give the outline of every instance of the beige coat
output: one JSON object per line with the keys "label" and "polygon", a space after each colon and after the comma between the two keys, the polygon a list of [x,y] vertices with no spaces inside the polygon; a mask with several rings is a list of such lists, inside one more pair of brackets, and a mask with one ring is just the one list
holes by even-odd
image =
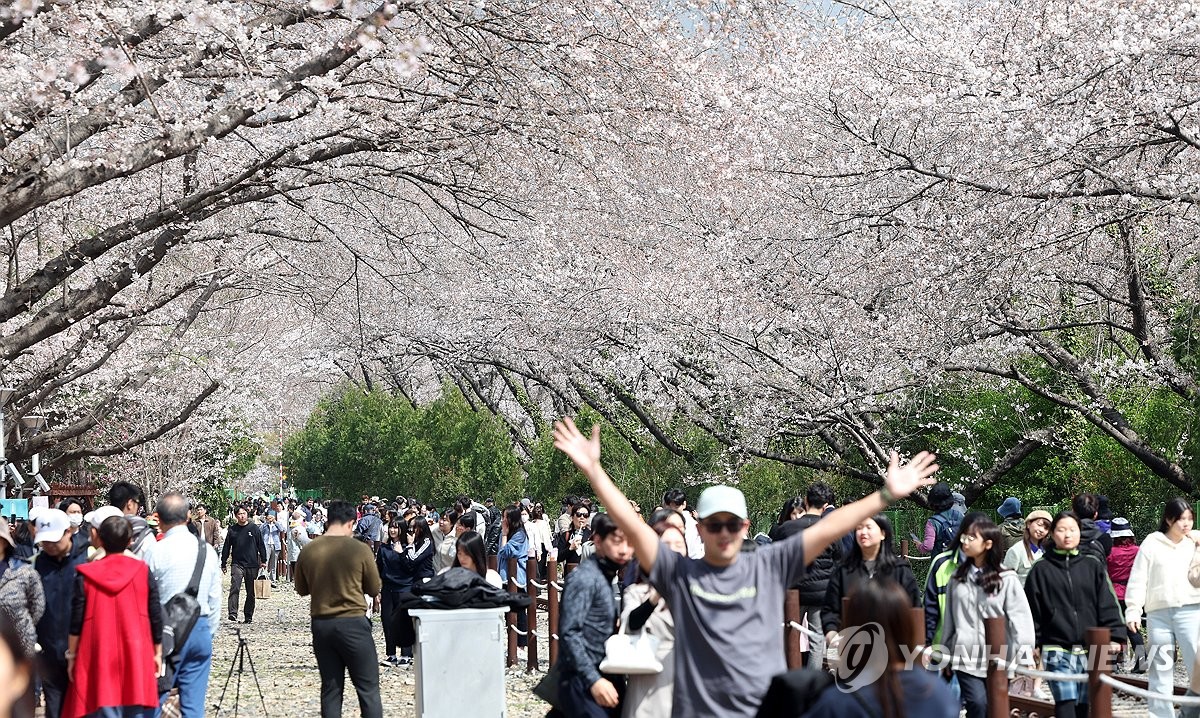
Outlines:
{"label": "beige coat", "polygon": [[[670,718],[672,711],[672,695],[674,679],[674,639],[675,629],[672,617],[666,605],[666,601],[660,598],[657,606],[642,629],[660,640],[656,656],[663,663],[663,672],[653,675],[632,675],[628,677],[626,694],[622,709],[622,718]],[[651,589],[649,583],[637,583],[626,588],[623,598],[622,624],[628,621],[630,613],[645,601]]]}

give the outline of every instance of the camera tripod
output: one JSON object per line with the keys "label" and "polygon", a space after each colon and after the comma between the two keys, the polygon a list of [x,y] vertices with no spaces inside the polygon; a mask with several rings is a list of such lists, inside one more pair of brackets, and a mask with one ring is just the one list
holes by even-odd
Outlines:
{"label": "camera tripod", "polygon": [[268,715],[264,697],[253,662],[250,652],[247,639],[241,635],[240,629],[235,629],[235,634],[238,640],[238,650],[232,660],[228,674],[216,707],[216,715],[220,717],[229,683],[236,671],[237,678],[233,700],[232,716],[238,716],[242,678],[246,670],[245,666],[249,663],[249,672],[254,681],[263,709],[263,715]]}

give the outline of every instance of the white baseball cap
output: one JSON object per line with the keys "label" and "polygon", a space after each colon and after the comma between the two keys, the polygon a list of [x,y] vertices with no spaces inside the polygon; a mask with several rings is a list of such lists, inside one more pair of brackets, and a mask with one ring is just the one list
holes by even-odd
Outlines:
{"label": "white baseball cap", "polygon": [[97,508],[84,516],[84,521],[93,527],[99,529],[101,523],[106,519],[111,517],[124,516],[123,512],[115,506],[106,505]]}
{"label": "white baseball cap", "polygon": [[733,487],[720,485],[707,488],[701,493],[697,507],[697,514],[700,519],[704,519],[717,513],[730,513],[742,519],[748,519],[748,512],[744,494],[739,490]]}
{"label": "white baseball cap", "polygon": [[46,509],[39,513],[35,521],[36,531],[36,543],[53,543],[61,540],[65,532],[69,530],[71,524],[69,518],[65,512],[57,509]]}

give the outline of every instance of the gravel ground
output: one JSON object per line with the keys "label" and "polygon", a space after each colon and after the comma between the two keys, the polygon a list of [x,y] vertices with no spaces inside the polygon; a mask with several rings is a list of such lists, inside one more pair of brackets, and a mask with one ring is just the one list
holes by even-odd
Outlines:
{"label": "gravel ground", "polygon": [[[214,647],[213,665],[208,690],[209,716],[232,716],[238,675],[230,667],[238,650],[237,629],[245,639],[264,696],[261,702],[246,663],[238,703],[238,716],[263,716],[263,701],[268,714],[315,718],[320,715],[319,698],[320,677],[313,657],[308,615],[309,599],[297,596],[289,583],[279,581],[271,599],[257,601],[254,624],[247,626],[222,620]],[[385,716],[415,716],[415,674],[412,669],[380,667],[380,687]],[[529,675],[522,668],[506,670],[507,694],[507,715],[511,718],[542,718],[549,706],[531,694],[531,689],[541,677],[540,673]],[[345,718],[360,716],[355,691],[347,679],[343,705]],[[377,652],[383,657],[384,640],[380,622],[377,616],[373,620]],[[462,688],[470,693],[470,676],[463,676]],[[229,681],[224,700],[220,700],[228,677]],[[472,715],[480,714],[477,706],[466,713]],[[459,701],[461,696],[447,696],[446,700]]]}

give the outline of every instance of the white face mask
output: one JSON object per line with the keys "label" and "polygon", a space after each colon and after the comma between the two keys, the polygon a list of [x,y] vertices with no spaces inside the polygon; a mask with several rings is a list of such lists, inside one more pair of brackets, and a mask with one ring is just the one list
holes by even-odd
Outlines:
{"label": "white face mask", "polygon": [[68,514],[69,521],[71,526],[75,528],[79,528],[83,522],[83,514]]}

